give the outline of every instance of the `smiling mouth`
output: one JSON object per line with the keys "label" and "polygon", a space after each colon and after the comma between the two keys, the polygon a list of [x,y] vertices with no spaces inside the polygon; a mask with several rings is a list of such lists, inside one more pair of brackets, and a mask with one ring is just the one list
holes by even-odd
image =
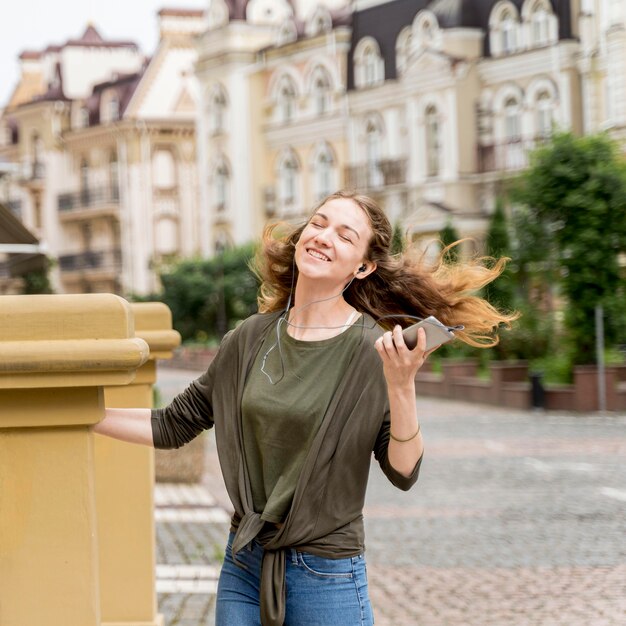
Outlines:
{"label": "smiling mouth", "polygon": [[330,258],[325,255],[317,250],[313,249],[307,249],[307,253],[314,258],[327,262],[330,262]]}

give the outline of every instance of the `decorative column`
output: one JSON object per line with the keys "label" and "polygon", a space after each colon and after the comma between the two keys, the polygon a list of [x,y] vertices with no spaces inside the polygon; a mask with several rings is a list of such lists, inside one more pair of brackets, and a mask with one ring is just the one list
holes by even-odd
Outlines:
{"label": "decorative column", "polygon": [[135,338],[132,313],[127,302],[113,294],[81,295],[2,296],[0,302],[0,621],[3,626],[43,625],[48,626],[101,626],[95,501],[93,436],[89,428],[104,416],[104,385],[127,385],[148,357],[148,345],[141,339]]}
{"label": "decorative column", "polygon": [[[97,508],[100,585],[103,626],[160,626],[164,620],[157,612],[155,581],[155,537],[153,495],[154,475],[154,449],[144,446],[130,444],[95,434],[96,500]],[[130,305],[135,317],[136,335],[146,341],[150,349],[149,359],[138,371],[135,380],[128,386],[110,386],[105,389],[105,406],[112,408],[151,408],[153,387],[156,380],[156,359],[171,358],[173,349],[180,343],[180,334],[173,330],[170,309],[162,303],[139,303]]]}

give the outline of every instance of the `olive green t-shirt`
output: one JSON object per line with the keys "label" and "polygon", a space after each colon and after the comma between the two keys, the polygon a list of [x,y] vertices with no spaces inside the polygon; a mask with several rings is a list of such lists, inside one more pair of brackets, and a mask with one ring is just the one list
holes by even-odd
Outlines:
{"label": "olive green t-shirt", "polygon": [[[268,522],[280,523],[289,509],[304,461],[330,402],[353,356],[361,335],[359,318],[355,324],[337,336],[321,341],[300,341],[289,336],[284,325],[280,329],[280,351],[278,344],[267,354],[276,341],[276,330],[268,334],[256,358],[245,385],[242,401],[242,425],[244,452],[250,478],[254,508]],[[274,383],[270,382],[262,367],[269,375]]]}

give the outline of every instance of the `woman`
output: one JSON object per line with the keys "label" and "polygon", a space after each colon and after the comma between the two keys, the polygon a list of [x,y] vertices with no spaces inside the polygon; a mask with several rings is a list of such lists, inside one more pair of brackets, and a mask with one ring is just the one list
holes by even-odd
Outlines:
{"label": "woman", "polygon": [[432,314],[448,325],[464,324],[458,338],[473,345],[487,346],[496,344],[495,330],[512,319],[471,293],[496,278],[504,267],[503,259],[489,269],[476,262],[448,267],[443,262],[428,272],[407,255],[397,259],[390,255],[391,227],[383,211],[368,197],[339,191],[322,202],[305,225],[278,239],[268,229],[257,270],[261,278],[260,311],[226,335],[209,369],[166,408],[152,411],[110,409],[95,431],[121,439],[162,448],[177,448],[214,425],[223,478],[235,511],[218,588],[216,616],[217,626],[333,626],[372,625],[365,567],[362,511],[372,451],[388,479],[398,488],[408,490],[416,480],[424,450],[416,408],[414,377],[427,356],[424,331],[419,330],[417,347],[410,351],[404,343],[401,327]]}

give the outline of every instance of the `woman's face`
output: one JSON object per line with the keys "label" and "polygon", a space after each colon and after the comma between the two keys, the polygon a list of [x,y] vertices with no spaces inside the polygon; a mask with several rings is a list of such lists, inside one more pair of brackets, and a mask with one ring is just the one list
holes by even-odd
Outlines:
{"label": "woman's face", "polygon": [[[310,219],[303,231],[296,245],[295,260],[300,274],[310,278],[327,279],[343,284],[354,276],[361,278],[370,273],[376,266],[365,260],[372,234],[369,219],[365,211],[352,200],[344,198],[334,198],[322,205]],[[363,272],[359,272],[359,268],[365,263],[367,269]]]}

